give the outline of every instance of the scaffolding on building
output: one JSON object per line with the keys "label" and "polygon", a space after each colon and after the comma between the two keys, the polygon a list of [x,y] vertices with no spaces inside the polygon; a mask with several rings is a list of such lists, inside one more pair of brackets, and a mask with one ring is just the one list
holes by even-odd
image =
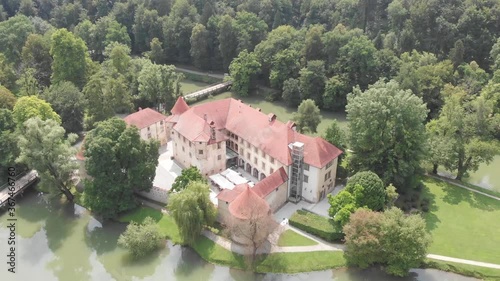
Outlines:
{"label": "scaffolding on building", "polygon": [[292,164],[290,178],[290,189],[289,200],[296,203],[300,201],[302,197],[303,177],[303,157],[304,153],[303,152],[304,144],[299,142],[294,142],[296,143],[291,144],[292,156]]}

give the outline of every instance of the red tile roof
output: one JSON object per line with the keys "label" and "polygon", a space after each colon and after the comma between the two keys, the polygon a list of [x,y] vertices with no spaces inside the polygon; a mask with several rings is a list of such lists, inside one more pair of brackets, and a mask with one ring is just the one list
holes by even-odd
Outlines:
{"label": "red tile roof", "polygon": [[192,107],[177,117],[171,117],[168,121],[176,123],[173,128],[182,135],[192,141],[201,135],[198,141],[205,141],[207,138],[203,135],[206,134],[205,118],[214,122],[216,130],[226,129],[237,135],[271,156],[281,163],[287,165],[291,164],[291,154],[288,145],[294,142],[299,141],[304,143],[304,161],[308,164],[320,168],[340,155],[342,151],[320,138],[307,136],[294,131],[292,121],[285,124],[275,119],[272,114],[267,115],[237,100],[229,98],[221,100],[205,103]]}
{"label": "red tile roof", "polygon": [[270,175],[259,182],[252,188],[254,192],[262,198],[264,198],[269,194],[288,180],[288,176],[284,168],[282,166],[281,168],[274,172]]}
{"label": "red tile roof", "polygon": [[189,107],[185,101],[183,97],[178,97],[178,98],[175,104],[171,110],[171,114],[174,115],[179,115],[183,113],[189,109]]}
{"label": "red tile roof", "polygon": [[217,198],[223,201],[231,203],[232,202],[245,190],[248,185],[247,183],[243,183],[245,184],[240,184],[235,186],[232,190],[228,189],[225,189],[220,192],[217,196]]}
{"label": "red tile roof", "polygon": [[160,121],[164,120],[168,117],[154,110],[149,108],[145,108],[129,115],[124,118],[124,121],[129,125],[134,125],[138,128],[141,129],[149,126]]}
{"label": "red tile roof", "polygon": [[254,218],[260,218],[266,215],[270,214],[270,208],[267,202],[256,194],[251,188],[247,185],[245,190],[238,195],[236,199],[230,203],[228,209],[231,214],[236,218],[244,220]]}

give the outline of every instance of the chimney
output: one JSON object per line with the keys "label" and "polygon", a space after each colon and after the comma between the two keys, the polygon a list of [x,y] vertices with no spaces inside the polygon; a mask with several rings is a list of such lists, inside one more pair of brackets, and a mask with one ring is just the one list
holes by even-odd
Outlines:
{"label": "chimney", "polygon": [[276,115],[272,113],[270,113],[269,112],[268,117],[269,122],[273,122],[276,118]]}
{"label": "chimney", "polygon": [[256,108],[257,111],[260,112],[261,112],[261,109],[260,108]]}
{"label": "chimney", "polygon": [[210,138],[211,140],[215,140],[216,138],[216,133],[214,125],[215,124],[212,120],[209,124],[210,126]]}

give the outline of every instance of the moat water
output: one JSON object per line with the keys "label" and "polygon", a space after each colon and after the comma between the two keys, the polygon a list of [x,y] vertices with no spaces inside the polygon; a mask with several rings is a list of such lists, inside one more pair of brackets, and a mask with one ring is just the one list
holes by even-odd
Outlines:
{"label": "moat water", "polygon": [[436,270],[422,269],[413,270],[408,278],[395,278],[387,275],[378,269],[360,270],[345,269],[314,272],[290,275],[284,274],[255,274],[208,263],[201,259],[194,251],[187,247],[175,246],[168,242],[166,247],[141,260],[135,261],[131,260],[126,251],[117,245],[117,239],[125,229],[126,225],[112,222],[102,225],[83,208],[72,204],[62,203],[57,200],[49,200],[32,189],[26,192],[23,197],[19,197],[16,212],[17,253],[16,273],[7,272],[7,256],[8,249],[7,240],[10,231],[6,228],[8,215],[4,210],[0,214],[0,280],[10,281],[17,280],[66,280],[71,281],[146,280],[193,281],[223,281],[236,280],[240,281],[261,280],[296,280],[321,281],[325,280],[352,281],[370,280],[377,281],[466,281],[475,279]]}

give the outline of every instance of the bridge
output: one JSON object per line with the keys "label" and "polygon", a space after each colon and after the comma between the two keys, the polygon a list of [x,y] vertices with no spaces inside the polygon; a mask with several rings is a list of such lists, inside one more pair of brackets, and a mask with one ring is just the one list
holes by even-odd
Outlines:
{"label": "bridge", "polygon": [[216,84],[192,93],[188,94],[183,97],[187,100],[193,99],[191,100],[197,100],[203,97],[213,94],[215,94],[223,92],[229,90],[232,84],[232,81],[226,81],[228,82],[224,82]]}
{"label": "bridge", "polygon": [[[39,178],[38,174],[35,170],[31,170],[31,171],[20,174],[15,178],[15,181],[9,181],[14,183],[14,189],[12,197],[14,198],[23,193],[25,189],[32,185],[33,183],[37,182]],[[8,208],[8,200],[10,196],[9,193],[9,182],[0,187],[0,208],[7,206]]]}

